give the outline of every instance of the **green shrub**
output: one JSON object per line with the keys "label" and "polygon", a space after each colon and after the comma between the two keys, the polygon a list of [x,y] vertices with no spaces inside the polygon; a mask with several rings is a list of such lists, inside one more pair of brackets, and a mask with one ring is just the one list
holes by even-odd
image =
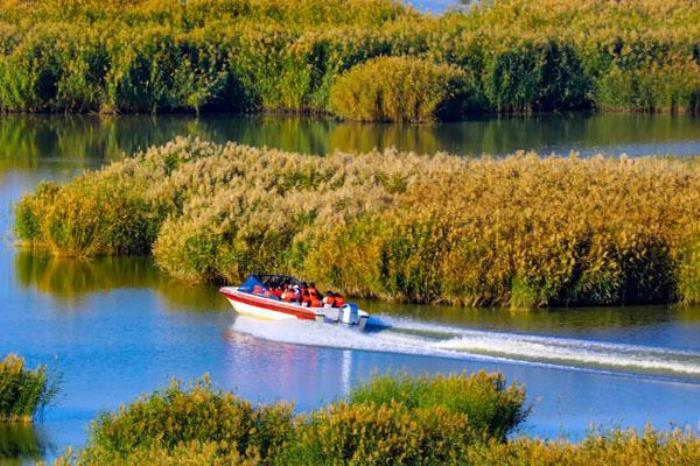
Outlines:
{"label": "green shrub", "polygon": [[366,384],[353,389],[350,395],[350,404],[362,404],[388,405],[398,403],[410,409],[423,409],[428,410],[439,407],[449,413],[464,415],[469,421],[469,425],[474,431],[490,438],[503,439],[524,420],[529,411],[524,406],[525,392],[522,387],[515,385],[508,387],[502,374],[497,373],[491,374],[482,371],[471,375],[466,374],[429,377],[412,377],[405,375],[389,375],[374,377]]}
{"label": "green shrub", "polygon": [[472,431],[468,416],[450,411],[439,405],[428,408],[410,408],[401,403],[391,402],[387,404],[363,403],[347,404],[341,403],[315,413],[302,431],[294,445],[282,457],[280,464],[355,465],[394,465],[417,464],[432,465],[459,464],[469,446],[478,440],[478,435]]}
{"label": "green shrub", "polygon": [[[463,111],[521,112],[594,108],[598,109],[699,112],[698,47],[700,8],[687,0],[617,2],[563,0],[555,4],[526,0],[482,2],[464,14],[424,15],[396,0],[195,0],[185,4],[160,0],[44,1],[40,5],[28,1],[5,0],[0,3],[0,109],[8,111],[136,112],[274,110],[329,112],[331,90],[354,67],[354,75],[378,57],[402,57],[395,60],[414,61],[421,76],[415,87],[397,67],[367,71],[363,76],[371,86],[366,96],[355,95],[359,85],[346,84],[337,112],[354,119],[434,119],[435,105],[443,116],[459,117]],[[387,113],[377,112],[376,96],[391,97],[393,88],[411,92],[386,108]],[[454,78],[465,98],[447,97],[454,106],[438,107],[445,96],[445,84]],[[438,79],[424,69],[434,62],[448,72],[436,71]],[[406,109],[420,101],[419,108]]]}
{"label": "green shrub", "polygon": [[173,276],[189,281],[238,283],[249,274],[264,270],[300,274],[326,288],[338,289],[352,295],[416,302],[444,302],[474,306],[503,305],[515,307],[696,302],[694,245],[698,227],[695,184],[700,182],[700,166],[695,159],[542,158],[534,154],[518,154],[500,159],[469,160],[445,155],[421,156],[390,151],[315,157],[231,144],[220,146],[191,139],[181,139],[61,185],[45,184],[14,206],[18,240],[58,255],[153,254],[158,265]]}
{"label": "green shrub", "polygon": [[212,389],[206,378],[195,383],[185,391],[178,382],[174,382],[166,389],[134,402],[115,413],[104,413],[94,423],[89,444],[82,457],[88,464],[102,463],[108,459],[121,458],[134,462],[133,454],[139,455],[161,449],[172,451],[204,448],[204,453],[213,447],[217,455],[246,457],[254,458],[260,456],[266,457],[274,455],[287,443],[293,433],[292,410],[291,405],[281,404],[256,407],[228,393]]}
{"label": "green shrub", "polygon": [[634,431],[613,431],[605,435],[591,434],[578,443],[573,443],[566,441],[546,441],[538,439],[521,438],[505,443],[490,442],[473,446],[464,463],[488,466],[513,466],[528,465],[553,466],[557,465],[580,466],[617,466],[640,465],[697,464],[700,460],[700,438],[695,434],[678,430],[668,433],[659,433],[648,428],[641,435]]}
{"label": "green shrub", "polygon": [[450,65],[437,65],[424,60],[404,57],[381,57],[354,67],[338,78],[330,91],[330,110],[343,118],[365,121],[429,121],[438,118],[454,118],[460,116],[467,103],[469,89],[466,73]]}
{"label": "green shrub", "polygon": [[16,355],[10,354],[0,361],[0,422],[31,422],[33,416],[50,402],[57,393],[58,388],[57,381],[51,381],[44,366],[40,366],[33,370],[27,369],[24,364],[24,360]]}

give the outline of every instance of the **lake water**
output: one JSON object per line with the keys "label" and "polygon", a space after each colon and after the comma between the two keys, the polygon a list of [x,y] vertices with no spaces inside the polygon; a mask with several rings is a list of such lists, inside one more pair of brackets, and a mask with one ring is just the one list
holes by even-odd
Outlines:
{"label": "lake water", "polygon": [[86,168],[95,168],[131,152],[182,134],[324,154],[336,149],[361,150],[392,145],[423,152],[442,150],[468,155],[485,153],[500,154],[523,148],[565,154],[574,149],[585,155],[600,151],[611,155],[700,154],[700,120],[684,117],[632,115],[584,116],[579,115],[486,120],[431,126],[349,125],[319,120],[265,117],[207,117],[128,118],[3,116],[0,121],[0,355],[17,351],[32,365],[44,363],[63,377],[61,394],[35,428],[0,428],[0,457],[50,457],[85,440],[90,420],[101,410],[111,409],[164,385],[173,377],[189,380],[208,372],[215,384],[254,401],[294,400],[299,411],[308,411],[337,399],[376,372],[444,373],[457,371],[496,370],[525,385],[533,412],[521,433],[548,437],[567,436],[579,439],[590,427],[641,426],[648,422],[663,430],[677,424],[697,427],[700,413],[700,308],[648,307],[577,309],[524,312],[398,305],[376,302],[361,302],[386,327],[363,335],[343,328],[304,323],[280,325],[236,317],[214,286],[186,287],[160,274],[148,258],[101,258],[88,261],[61,259],[15,250],[11,236],[11,203],[43,179],[67,180]]}

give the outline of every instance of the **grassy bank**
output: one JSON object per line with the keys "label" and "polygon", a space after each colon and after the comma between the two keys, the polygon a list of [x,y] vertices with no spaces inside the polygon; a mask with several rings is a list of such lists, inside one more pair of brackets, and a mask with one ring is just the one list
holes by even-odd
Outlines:
{"label": "grassy bank", "polygon": [[45,366],[40,366],[33,370],[27,369],[22,358],[11,354],[0,362],[0,423],[7,422],[29,423],[35,414],[50,402],[57,392],[57,386],[50,381]]}
{"label": "grassy bank", "polygon": [[[449,107],[467,112],[521,112],[596,108],[606,110],[697,112],[700,108],[700,5],[687,0],[610,2],[603,0],[572,1],[496,0],[470,9],[468,13],[437,16],[420,13],[393,0],[192,0],[182,3],[157,0],[58,1],[3,0],[0,4],[0,108],[9,111],[130,112],[287,110],[325,112],[332,108],[329,97],[347,73],[377,74],[377,69],[364,65],[378,56],[405,56],[419,63],[434,62],[438,67],[454,66],[464,77],[458,97]],[[398,119],[413,119],[407,102],[424,99],[422,91],[413,89],[399,107],[409,110]],[[369,82],[400,85],[400,74],[379,74]],[[427,94],[439,93],[450,82],[440,77]],[[386,114],[366,114],[372,103],[360,113],[362,119],[386,118]],[[356,113],[335,106],[338,114],[356,119]],[[427,118],[440,117],[439,112],[431,112]]]}
{"label": "grassy bank", "polygon": [[165,465],[198,464],[223,465],[487,465],[587,465],[626,466],[632,464],[694,464],[700,461],[700,439],[691,432],[658,433],[648,428],[642,435],[632,431],[614,431],[603,435],[591,434],[580,443],[561,441],[548,442],[524,437],[507,440],[504,435],[516,429],[528,412],[523,406],[524,390],[516,385],[506,386],[502,375],[482,373],[434,377],[383,376],[355,389],[347,398],[306,415],[294,415],[291,406],[283,403],[255,406],[228,393],[211,388],[206,379],[186,388],[177,383],[128,405],[117,412],[103,414],[94,423],[86,448],[77,454],[69,452],[57,461],[57,465],[80,464]]}
{"label": "grassy bank", "polygon": [[237,145],[221,146],[189,139],[181,139],[63,184],[44,183],[15,206],[17,236],[24,244],[60,255],[79,256],[152,253],[160,267],[179,279],[193,282],[238,283],[250,273],[262,271],[294,273],[352,295],[415,302],[446,302],[477,306],[502,305],[521,307],[556,305],[689,302],[700,301],[700,192],[700,166],[695,159],[541,158],[534,154],[518,154],[501,159],[468,160],[445,155],[421,156],[391,152],[316,157]]}

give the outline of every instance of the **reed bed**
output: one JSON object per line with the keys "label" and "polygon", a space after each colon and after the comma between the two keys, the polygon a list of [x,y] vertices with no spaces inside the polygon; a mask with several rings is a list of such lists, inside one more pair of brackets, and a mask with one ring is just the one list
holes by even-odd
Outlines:
{"label": "reed bed", "polygon": [[181,137],[170,143],[63,184],[44,183],[15,206],[17,236],[24,244],[60,255],[79,256],[152,253],[158,265],[176,278],[192,282],[237,283],[253,272],[290,272],[351,295],[422,303],[443,302],[473,306],[503,305],[524,308],[541,306],[687,302],[698,302],[698,239],[700,235],[700,166],[695,159],[651,158],[544,158],[524,152],[500,159],[465,159],[447,155],[421,156],[390,151],[316,157],[230,144],[223,146]]}
{"label": "reed bed", "polygon": [[[363,392],[351,395],[352,402],[340,401],[310,414],[293,415],[291,406],[283,403],[255,406],[228,393],[212,388],[207,379],[199,380],[187,388],[176,382],[113,413],[105,413],[93,424],[91,436],[86,449],[78,455],[67,454],[59,463],[96,464],[137,464],[144,461],[150,464],[191,464],[203,460],[206,464],[289,465],[330,464],[437,464],[454,463],[465,456],[469,445],[496,437],[477,423],[491,426],[503,423],[499,432],[514,428],[524,417],[509,423],[499,416],[500,410],[521,409],[525,392],[517,386],[507,387],[500,374],[471,373],[434,379],[423,377],[414,382],[426,390],[434,388],[429,402],[417,405],[395,390],[396,399],[388,398],[387,384],[393,377],[388,376],[359,389]],[[494,404],[472,405],[465,409],[457,406],[451,396],[457,386],[469,392],[460,396],[477,398],[489,394],[502,397]],[[404,375],[397,382],[402,385],[411,384],[413,379]]]}
{"label": "reed bed", "polygon": [[330,107],[333,113],[347,119],[365,121],[390,121],[417,122],[458,117],[463,114],[462,106],[469,102],[466,94],[470,89],[466,73],[459,68],[446,65],[437,65],[420,59],[400,57],[380,57],[354,67],[338,79],[330,90]]}
{"label": "reed bed", "polygon": [[35,415],[53,399],[57,392],[57,384],[49,380],[46,367],[40,366],[33,370],[26,368],[23,358],[10,354],[0,361],[0,423],[30,423]]}
{"label": "reed bed", "polygon": [[[578,443],[562,440],[548,441],[525,437],[505,438],[500,434],[518,426],[525,416],[507,421],[496,431],[484,430],[477,424],[493,425],[505,422],[500,413],[516,409],[523,413],[524,390],[516,385],[506,386],[501,375],[481,373],[435,377],[381,376],[352,391],[348,398],[308,414],[293,415],[291,406],[283,403],[255,406],[226,392],[213,388],[205,377],[186,388],[176,381],[167,388],[140,399],[112,413],[104,413],[93,423],[91,435],[84,450],[79,452],[68,451],[55,462],[60,466],[106,464],[137,465],[143,464],[164,465],[200,464],[221,465],[469,465],[595,465],[605,466],[696,464],[700,459],[700,438],[692,431],[657,432],[648,427],[644,432],[614,430],[603,434],[591,433]],[[501,398],[495,403],[462,405],[458,400],[482,398],[487,392]]]}
{"label": "reed bed", "polygon": [[[331,88],[356,67],[383,56],[406,57],[434,62],[438,66],[456,66],[470,77],[459,108],[465,112],[522,112],[581,109],[688,112],[700,112],[700,6],[688,0],[611,2],[604,0],[501,0],[482,2],[464,14],[424,15],[394,0],[193,0],[183,3],[154,0],[59,1],[2,0],[0,8],[0,109],[7,111],[62,112],[138,112],[278,110],[329,112]],[[369,68],[377,81],[401,81]],[[423,90],[405,98],[415,100]],[[398,120],[412,119],[410,112]]]}

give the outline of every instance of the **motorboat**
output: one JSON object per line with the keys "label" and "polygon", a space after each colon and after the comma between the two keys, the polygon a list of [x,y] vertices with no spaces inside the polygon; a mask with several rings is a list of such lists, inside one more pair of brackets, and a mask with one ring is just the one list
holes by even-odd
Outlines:
{"label": "motorboat", "polygon": [[281,300],[274,291],[286,288],[291,289],[304,287],[305,283],[295,277],[284,275],[251,275],[239,287],[223,287],[219,290],[228,300],[238,314],[273,320],[290,319],[312,320],[327,323],[340,323],[351,326],[355,326],[361,330],[365,329],[370,314],[360,309],[355,303],[348,303],[340,306],[324,305],[311,306],[308,302],[289,301]]}

